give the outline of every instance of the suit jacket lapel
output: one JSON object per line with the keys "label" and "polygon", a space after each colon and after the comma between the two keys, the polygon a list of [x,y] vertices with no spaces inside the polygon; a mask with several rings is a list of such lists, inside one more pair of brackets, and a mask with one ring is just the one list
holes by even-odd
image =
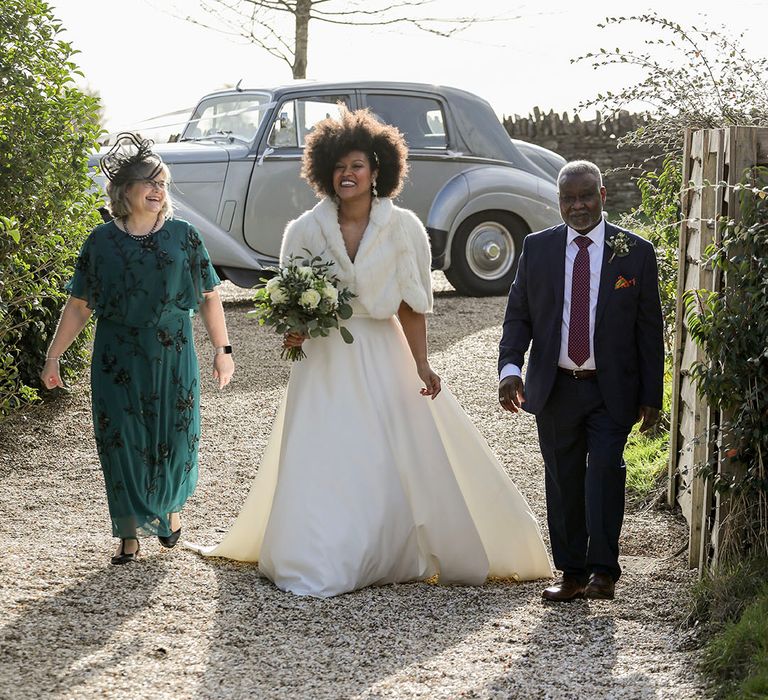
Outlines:
{"label": "suit jacket lapel", "polygon": [[553,242],[551,250],[551,260],[561,261],[555,268],[551,277],[556,309],[560,309],[560,318],[562,318],[562,311],[564,300],[565,255],[567,240],[567,226],[564,224],[557,229],[553,238]]}
{"label": "suit jacket lapel", "polygon": [[609,260],[612,254],[612,249],[607,245],[607,241],[617,232],[616,228],[607,222],[605,223],[605,237],[603,249],[603,255],[595,321],[595,328],[597,328],[607,305],[608,298],[611,292],[612,283],[612,272]]}

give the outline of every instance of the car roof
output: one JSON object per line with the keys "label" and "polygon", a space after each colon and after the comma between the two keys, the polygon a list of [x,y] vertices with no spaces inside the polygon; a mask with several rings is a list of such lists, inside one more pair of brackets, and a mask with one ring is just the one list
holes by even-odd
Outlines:
{"label": "car roof", "polygon": [[460,97],[486,102],[487,101],[475,94],[465,90],[444,85],[412,82],[370,80],[348,81],[329,81],[298,80],[275,86],[252,86],[219,90],[206,94],[205,97],[226,94],[234,94],[252,92],[269,92],[278,97],[301,88],[316,89],[338,89],[349,90],[360,89],[369,90],[373,89],[424,92],[428,92]]}
{"label": "car roof", "polygon": [[297,80],[291,83],[270,87],[231,88],[210,93],[201,98],[200,102],[215,96],[257,93],[270,93],[274,101],[278,101],[288,94],[303,90],[378,91],[419,92],[442,96],[450,103],[456,129],[455,146],[458,150],[494,160],[499,159],[513,163],[517,167],[551,180],[551,175],[527,158],[509,137],[494,112],[489,102],[477,95],[468,91],[448,86],[424,83],[397,81],[365,80],[327,82],[310,80]]}

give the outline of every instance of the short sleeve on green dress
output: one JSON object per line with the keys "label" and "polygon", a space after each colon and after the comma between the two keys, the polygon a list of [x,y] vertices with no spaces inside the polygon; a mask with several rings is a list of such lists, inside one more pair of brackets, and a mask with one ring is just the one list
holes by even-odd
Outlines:
{"label": "short sleeve on green dress", "polygon": [[221,281],[212,264],[208,253],[197,229],[190,224],[187,236],[189,251],[189,264],[196,306],[203,302],[203,292],[211,292]]}

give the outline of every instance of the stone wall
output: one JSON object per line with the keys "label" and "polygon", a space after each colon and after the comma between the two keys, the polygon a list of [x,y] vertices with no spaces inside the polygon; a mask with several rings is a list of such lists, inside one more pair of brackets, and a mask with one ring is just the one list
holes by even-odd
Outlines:
{"label": "stone wall", "polygon": [[[585,159],[595,162],[604,173],[604,183],[608,192],[606,209],[613,220],[619,214],[627,212],[640,204],[640,194],[634,179],[643,170],[653,170],[661,166],[661,159],[653,159],[654,154],[650,149],[625,147],[617,149],[617,142],[620,137],[647,123],[647,117],[623,111],[614,117],[604,119],[598,111],[594,120],[582,120],[577,116],[570,118],[566,112],[559,116],[552,111],[545,113],[536,106],[527,117],[516,116],[503,118],[503,124],[511,137],[536,144],[557,152],[568,160]],[[642,166],[627,169],[627,166]]]}

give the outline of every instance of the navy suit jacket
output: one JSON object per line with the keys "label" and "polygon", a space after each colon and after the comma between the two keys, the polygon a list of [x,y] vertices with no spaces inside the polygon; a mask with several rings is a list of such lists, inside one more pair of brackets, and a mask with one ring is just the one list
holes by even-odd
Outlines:
{"label": "navy suit jacket", "polygon": [[[608,411],[618,423],[630,426],[637,420],[639,405],[662,408],[664,360],[663,327],[655,252],[652,245],[643,238],[605,222],[606,242],[621,230],[635,242],[625,257],[616,256],[609,262],[614,251],[606,244],[604,248],[593,341],[598,383]],[[525,410],[535,415],[545,406],[554,385],[560,352],[564,291],[567,226],[561,225],[526,236],[515,279],[510,289],[500,345],[499,371],[510,362],[522,368],[526,353],[530,347],[525,383]]]}

